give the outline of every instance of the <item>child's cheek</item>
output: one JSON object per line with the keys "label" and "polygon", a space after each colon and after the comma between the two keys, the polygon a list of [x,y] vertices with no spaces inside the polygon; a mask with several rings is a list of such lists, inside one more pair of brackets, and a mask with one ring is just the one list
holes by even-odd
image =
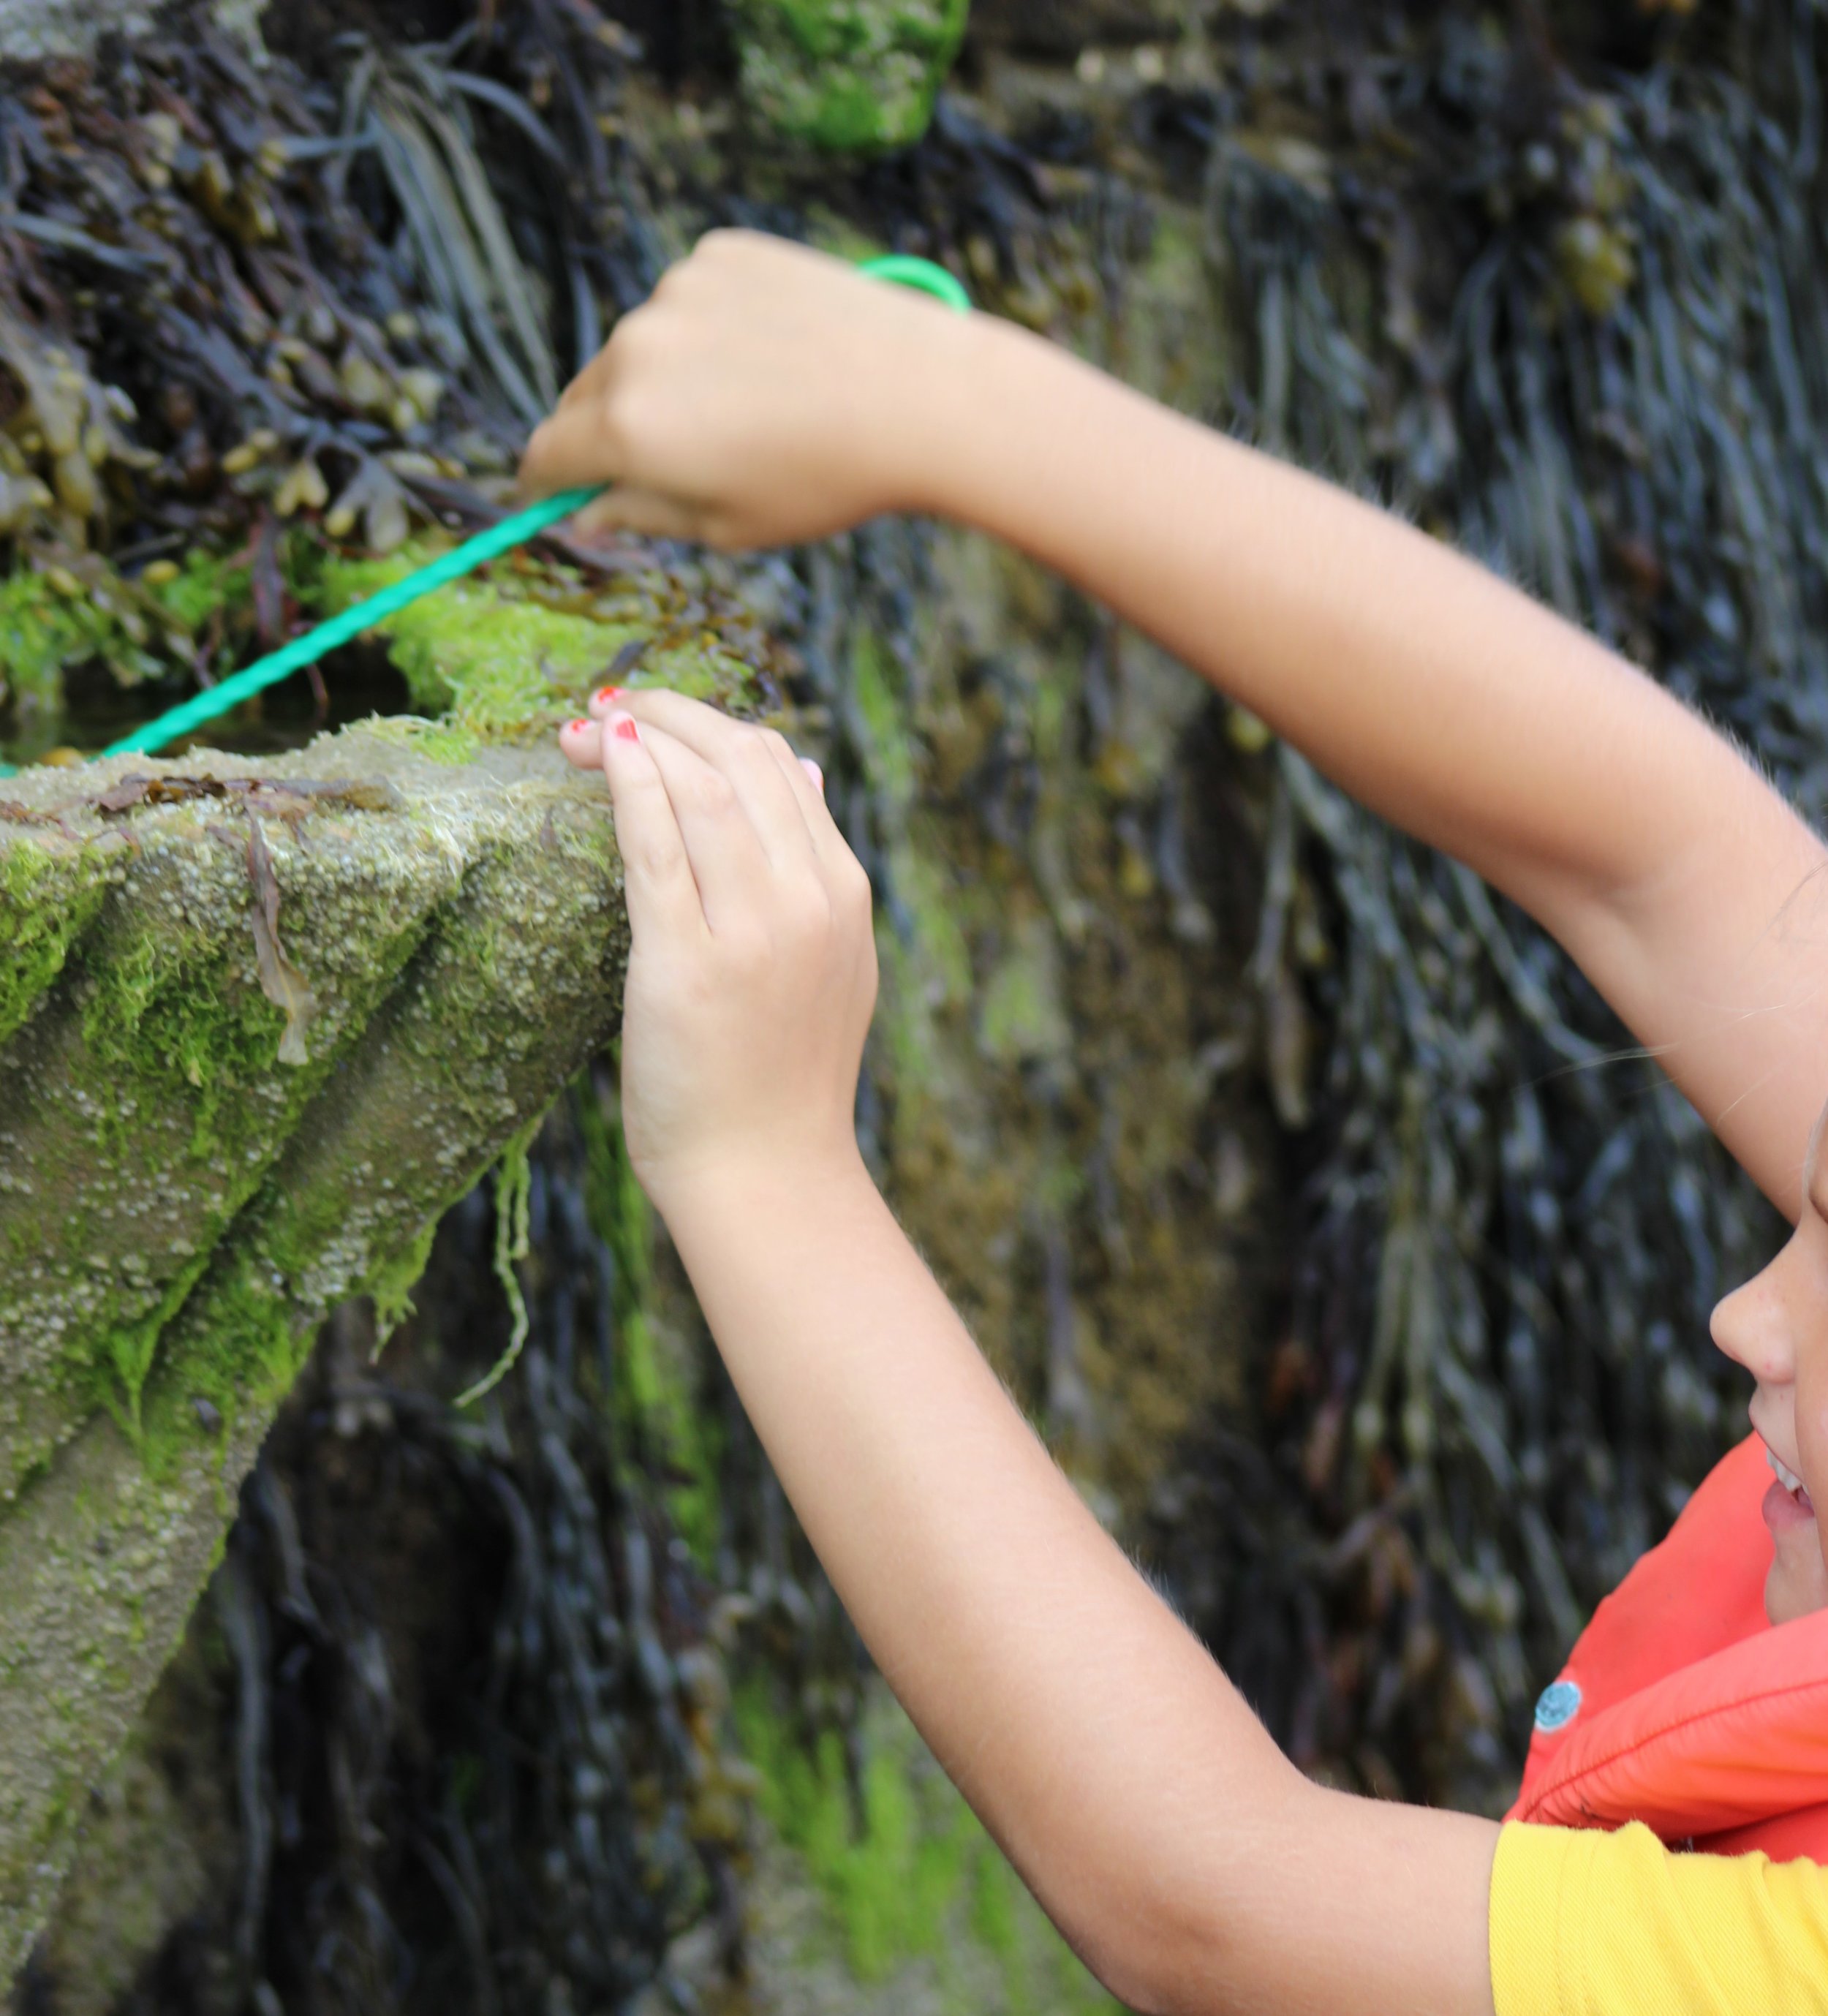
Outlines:
{"label": "child's cheek", "polygon": [[1798,1456],[1798,1474],[1817,1510],[1815,1528],[1797,1529],[1790,1558],[1783,1564],[1788,1586],[1787,1610],[1793,1616],[1828,1607],[1828,1336],[1815,1334],[1801,1340],[1797,1345],[1794,1416]]}
{"label": "child's cheek", "polygon": [[1796,1528],[1777,1543],[1772,1565],[1766,1582],[1766,1611],[1771,1623],[1779,1625],[1828,1607],[1828,1561],[1823,1551],[1828,1544],[1819,1514],[1815,1525]]}

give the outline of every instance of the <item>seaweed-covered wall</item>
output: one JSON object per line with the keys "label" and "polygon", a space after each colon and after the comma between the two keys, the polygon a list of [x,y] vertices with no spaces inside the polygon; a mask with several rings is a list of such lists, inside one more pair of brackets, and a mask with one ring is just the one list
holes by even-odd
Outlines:
{"label": "seaweed-covered wall", "polygon": [[[98,653],[141,680],[216,668],[431,513],[474,520],[541,391],[706,224],[736,221],[945,258],[981,299],[1202,415],[1370,491],[1528,582],[1743,733],[1812,811],[1822,799],[1828,331],[1819,118],[1825,24],[1803,0],[1704,11],[1612,3],[1492,9],[984,1],[919,144],[820,160],[772,128],[749,24],[867,9],[550,7],[528,0],[451,49],[334,48],[307,6],[269,13],[273,67],[257,75],[203,38],[55,88],[73,150],[33,154],[15,201],[54,226],[10,270],[18,404],[1,452],[25,606],[53,684],[18,754],[74,733]],[[1706,1341],[1707,1307],[1773,1227],[1553,949],[1474,883],[1355,812],[1287,750],[1024,561],[930,527],[880,524],[806,555],[664,567],[674,643],[715,617],[747,662],[767,663],[878,886],[885,990],[858,1118],[895,1204],[1092,1502],[1139,1549],[1305,1766],[1373,1791],[1502,1805],[1538,1687],[1584,1616],[1736,1429],[1738,1395]],[[613,1060],[598,1060],[512,1174],[447,1219],[419,1304],[376,1369],[365,1309],[340,1315],[252,1483],[222,1571],[121,1776],[95,1791],[88,1850],[23,1992],[46,2007],[619,2003],[645,1983],[767,2007],[782,1985],[868,2006],[1067,2007],[1087,1995],[882,1703],[752,1444],[616,1147]],[[106,128],[88,91],[153,125],[150,209],[98,203],[73,165]],[[618,559],[559,550],[519,578],[556,612],[614,621]],[[522,1365],[467,1422],[447,1405],[525,1327]],[[95,286],[97,243],[156,276],[116,309]],[[449,706],[402,639],[412,707]],[[99,1899],[127,1886],[136,1912],[104,1939]],[[78,392],[99,431],[54,441]],[[153,1838],[187,1844],[160,1883]]]}
{"label": "seaweed-covered wall", "polygon": [[[55,5],[53,0],[0,0],[0,59],[23,59],[88,53],[100,37],[110,34],[145,34],[150,30],[157,9],[142,0],[89,0],[79,9]],[[217,0],[216,18],[252,41],[257,41],[262,0]]]}

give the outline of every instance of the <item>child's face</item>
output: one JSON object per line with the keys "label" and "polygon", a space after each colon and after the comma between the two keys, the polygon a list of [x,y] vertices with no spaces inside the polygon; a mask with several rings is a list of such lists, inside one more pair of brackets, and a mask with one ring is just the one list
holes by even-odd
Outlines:
{"label": "child's face", "polygon": [[1828,1515],[1828,1148],[1823,1146],[1825,1112],[1810,1139],[1801,1219],[1791,1238],[1765,1269],[1718,1305],[1712,1316],[1711,1331],[1718,1346],[1752,1373],[1757,1383],[1749,1417],[1773,1460],[1774,1480],[1761,1508],[1775,1545],[1765,1590],[1766,1613],[1775,1625],[1828,1606],[1828,1565],[1817,1505]]}

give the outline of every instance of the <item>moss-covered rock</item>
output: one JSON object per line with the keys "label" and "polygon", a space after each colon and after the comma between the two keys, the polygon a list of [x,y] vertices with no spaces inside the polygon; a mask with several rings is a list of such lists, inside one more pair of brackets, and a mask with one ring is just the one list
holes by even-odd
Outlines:
{"label": "moss-covered rock", "polygon": [[0,1294],[0,1604],[10,1625],[0,1662],[0,1975],[15,1964],[56,1877],[80,1791],[128,1727],[219,1548],[232,1490],[323,1315],[350,1294],[400,1283],[436,1215],[494,1159],[614,1024],[626,940],[611,828],[601,796],[550,751],[487,751],[456,768],[358,728],[277,761],[128,759],[17,780],[23,806],[56,813],[59,844],[106,859],[99,913],[0,1060],[6,1270]]}
{"label": "moss-covered rock", "polygon": [[[390,642],[427,715],[368,722],[270,761],[199,751],[167,761],[135,756],[20,775],[0,805],[0,1980],[10,1977],[54,1893],[89,1786],[131,1726],[219,1550],[238,1483],[326,1313],[357,1293],[399,1309],[443,1209],[519,1142],[564,1079],[614,1030],[628,943],[612,826],[600,785],[568,769],[549,736],[613,661],[739,705],[749,674],[702,612],[668,628],[665,583],[633,585],[610,607],[549,578],[428,597],[393,628]],[[331,603],[378,585],[354,563],[322,568],[315,590]]]}
{"label": "moss-covered rock", "polygon": [[[586,584],[562,570],[535,567],[499,570],[489,581],[465,580],[417,602],[378,628],[421,715],[437,718],[443,733],[430,739],[412,729],[426,751],[458,761],[483,744],[540,740],[580,711],[588,694],[611,668],[625,684],[659,684],[695,697],[723,702],[740,692],[753,672],[710,610],[664,573],[619,578],[606,585]],[[424,539],[382,558],[322,556],[300,571],[300,590],[318,611],[328,615],[379,592],[425,563],[441,545]]]}
{"label": "moss-covered rock", "polygon": [[752,107],[779,134],[828,152],[875,152],[912,144],[926,130],[940,85],[959,51],[969,13],[969,0],[736,0],[734,15],[744,93]]}

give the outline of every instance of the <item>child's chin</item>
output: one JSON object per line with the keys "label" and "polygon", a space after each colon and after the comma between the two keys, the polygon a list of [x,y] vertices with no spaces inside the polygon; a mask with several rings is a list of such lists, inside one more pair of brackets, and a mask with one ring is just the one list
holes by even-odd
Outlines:
{"label": "child's chin", "polygon": [[1819,1522],[1812,1521],[1776,1536],[1774,1544],[1774,1556],[1765,1585],[1765,1600],[1768,1619],[1775,1626],[1828,1607],[1828,1566],[1825,1562]]}

